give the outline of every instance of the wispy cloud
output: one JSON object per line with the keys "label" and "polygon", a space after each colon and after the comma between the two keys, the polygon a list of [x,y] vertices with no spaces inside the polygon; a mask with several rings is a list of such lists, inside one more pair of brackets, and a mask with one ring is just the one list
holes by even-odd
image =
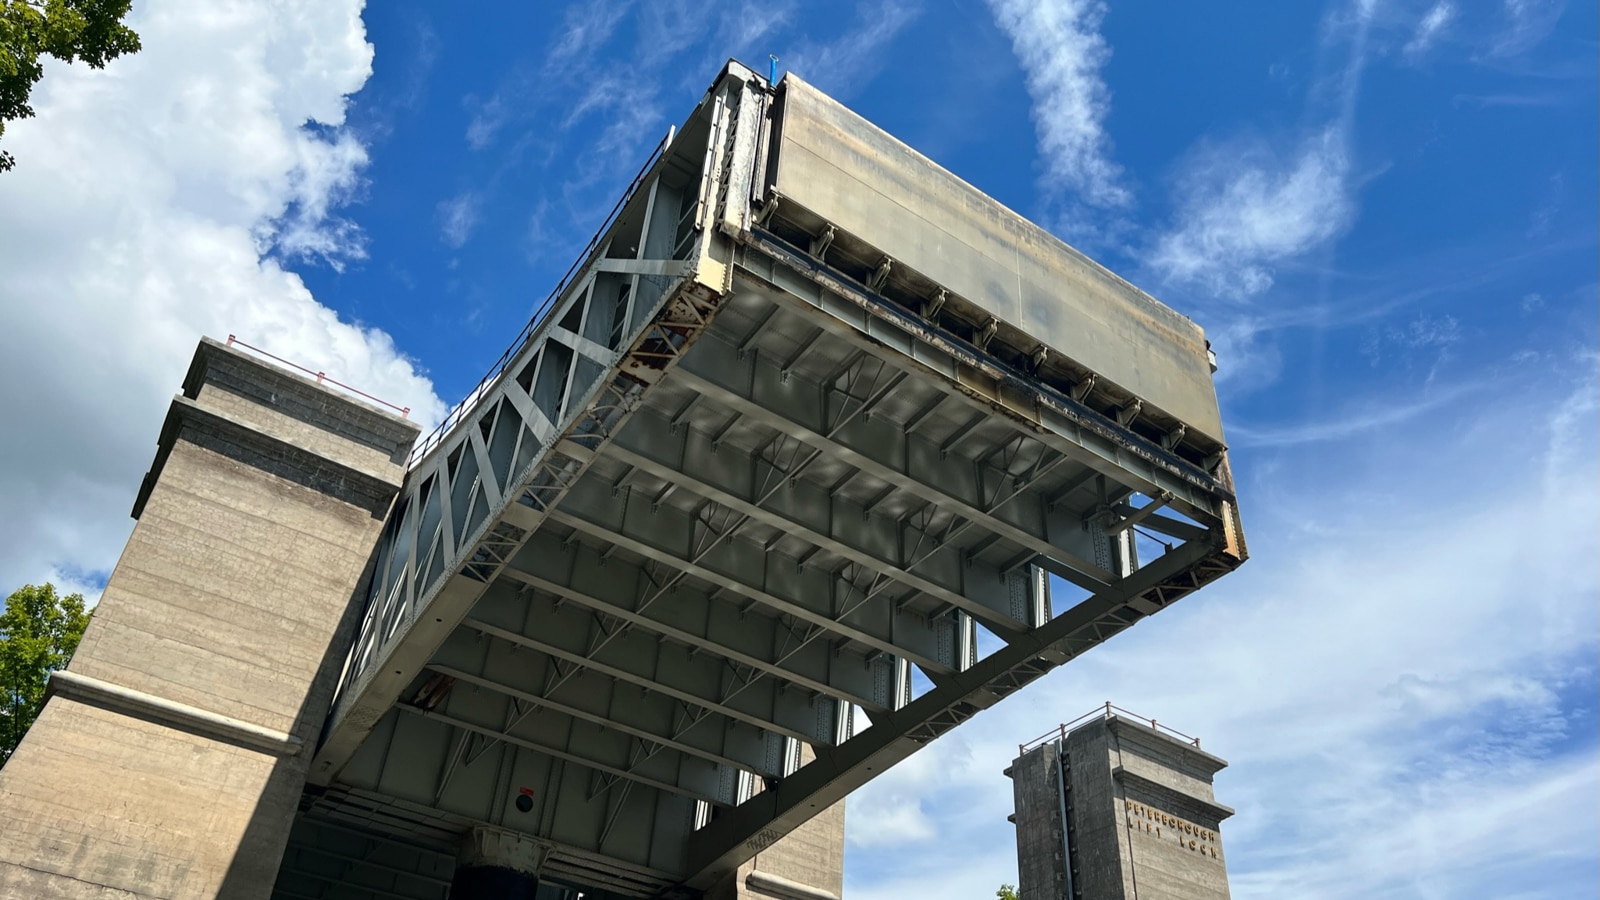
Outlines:
{"label": "wispy cloud", "polygon": [[1263,139],[1240,139],[1216,144],[1197,152],[1178,179],[1177,225],[1157,239],[1150,264],[1169,281],[1198,286],[1214,296],[1252,297],[1271,287],[1275,268],[1321,246],[1347,228],[1355,211],[1348,187],[1350,160],[1344,132],[1339,126],[1330,126],[1306,140],[1287,157]]}
{"label": "wispy cloud", "polygon": [[1024,70],[1049,187],[1072,194],[1072,198],[1095,207],[1114,208],[1127,206],[1133,197],[1123,185],[1123,169],[1112,159],[1111,142],[1104,127],[1112,96],[1100,74],[1112,52],[1099,30],[1106,6],[1096,0],[988,0],[997,22],[1012,42],[1015,53]]}
{"label": "wispy cloud", "polygon": [[1550,108],[1576,104],[1582,100],[1582,96],[1556,91],[1540,91],[1536,92],[1504,92],[1488,94],[1457,94],[1452,99],[1452,103],[1458,106],[1469,106],[1481,108],[1505,107],[1510,108]]}
{"label": "wispy cloud", "polygon": [[466,141],[475,150],[482,150],[494,144],[502,130],[510,123],[531,117],[548,101],[553,86],[567,88],[582,81],[584,75],[595,70],[591,57],[610,40],[633,5],[624,0],[616,3],[579,3],[569,8],[559,35],[539,66],[520,66],[507,77],[486,101],[470,95],[464,101],[472,112],[466,131]]}
{"label": "wispy cloud", "polygon": [[544,67],[548,70],[568,65],[592,53],[609,41],[632,6],[631,0],[618,0],[610,3],[579,3],[570,7],[565,17],[562,34],[548,56]]}
{"label": "wispy cloud", "polygon": [[441,202],[438,207],[441,239],[445,245],[453,249],[458,249],[466,243],[479,220],[481,212],[482,197],[469,189]]}
{"label": "wispy cloud", "polygon": [[1390,356],[1397,356],[1402,365],[1410,369],[1420,356],[1432,357],[1427,361],[1431,373],[1453,358],[1452,348],[1462,340],[1462,330],[1459,320],[1453,315],[1418,314],[1407,323],[1370,328],[1361,343],[1361,353],[1375,369]]}
{"label": "wispy cloud", "polygon": [[509,116],[508,102],[502,94],[497,93],[488,100],[480,103],[473,98],[468,101],[469,105],[475,107],[464,136],[473,150],[483,150],[492,144],[501,128],[503,128]]}
{"label": "wispy cloud", "polygon": [[924,804],[924,800],[935,795],[941,785],[950,781],[950,770],[932,755],[919,753],[898,764],[875,781],[872,802],[850,806],[847,818],[849,844],[872,854],[937,838],[940,831],[939,825]]}
{"label": "wispy cloud", "polygon": [[1257,448],[1285,448],[1317,443],[1333,443],[1359,437],[1382,428],[1392,428],[1481,392],[1483,386],[1467,384],[1452,387],[1421,398],[1373,398],[1365,402],[1362,409],[1352,411],[1322,410],[1308,422],[1288,422],[1266,427],[1237,423],[1229,426],[1229,434],[1235,446]]}
{"label": "wispy cloud", "polygon": [[881,70],[886,58],[884,50],[921,12],[920,4],[906,0],[890,0],[882,3],[861,2],[857,8],[857,21],[849,24],[841,34],[829,40],[804,42],[784,59],[785,67],[807,81],[838,97],[848,98]]}
{"label": "wispy cloud", "polygon": [[1421,18],[1412,37],[1403,48],[1402,53],[1408,61],[1417,62],[1424,58],[1455,17],[1456,10],[1451,0],[1439,0]]}
{"label": "wispy cloud", "polygon": [[[439,38],[429,21],[418,10],[403,14],[409,25],[410,46],[399,48],[400,53],[409,52],[403,64],[404,76],[396,86],[370,85],[363,89],[360,100],[352,109],[353,126],[369,144],[387,139],[393,132],[399,118],[416,114],[425,102],[430,78],[438,56]],[[396,53],[396,46],[385,44],[386,58]]]}
{"label": "wispy cloud", "polygon": [[1489,50],[1491,56],[1507,57],[1524,53],[1540,43],[1552,32],[1565,10],[1565,0],[1502,0],[1502,25],[1492,40]]}
{"label": "wispy cloud", "polygon": [[1356,214],[1350,142],[1367,54],[1367,36],[1377,9],[1374,0],[1363,0],[1327,16],[1322,39],[1325,49],[1345,41],[1349,45],[1347,62],[1334,76],[1319,83],[1310,106],[1331,105],[1322,124],[1283,150],[1284,141],[1252,136],[1209,142],[1192,154],[1175,179],[1174,220],[1169,228],[1155,237],[1148,263],[1164,281],[1198,288],[1214,297],[1246,300],[1271,288],[1276,270],[1328,245],[1351,225]]}

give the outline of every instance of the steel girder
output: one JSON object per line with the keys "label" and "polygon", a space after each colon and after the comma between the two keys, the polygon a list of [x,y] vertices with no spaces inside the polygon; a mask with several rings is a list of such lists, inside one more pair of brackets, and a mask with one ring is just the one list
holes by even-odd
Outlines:
{"label": "steel girder", "polygon": [[[1238,563],[1244,554],[1224,458],[1208,472],[877,295],[853,277],[761,230],[753,216],[768,94],[731,75],[718,83],[675,143],[644,171],[609,229],[500,371],[464,405],[460,423],[420,457],[385,533],[362,629],[312,779],[393,797],[461,819],[516,829],[550,845],[553,870],[632,872],[616,889],[700,888],[921,744]],[[1141,567],[1131,549],[1134,524],[1175,538],[1174,549]],[[1044,570],[1068,579],[1092,595],[1069,610],[1051,609]],[[978,659],[976,625],[994,633],[1002,647]],[[913,700],[910,664],[927,673],[931,686]],[[853,734],[853,710],[869,714],[872,728]]]}
{"label": "steel girder", "polygon": [[696,563],[687,548],[695,519],[690,513],[664,508],[651,512],[649,499],[627,495],[612,497],[609,490],[581,484],[574,496],[553,516],[557,521],[595,537],[621,545],[640,555],[686,572],[710,584],[821,629],[891,655],[905,655],[935,674],[951,671],[959,664],[950,648],[939,644],[942,636],[948,645],[949,634],[914,616],[894,613],[893,604],[881,603],[872,608],[852,608],[854,593],[840,587],[841,580],[827,570],[811,567],[750,542],[729,541]]}
{"label": "steel girder", "polygon": [[781,692],[770,682],[762,689],[746,688],[721,657],[700,652],[693,646],[662,640],[660,635],[619,622],[609,623],[582,606],[537,591],[521,592],[497,584],[464,623],[464,628],[536,650],[556,658],[636,685],[640,691],[656,691],[690,705],[720,714],[728,719],[810,742],[832,742],[836,721],[833,703],[819,704],[817,692],[797,688]]}
{"label": "steel girder", "polygon": [[702,891],[721,880],[751,854],[774,843],[786,833],[931,741],[1061,664],[1143,618],[1130,601],[1138,599],[1159,608],[1233,568],[1223,560],[1196,571],[1196,566],[1217,555],[1217,544],[1198,541],[1178,548],[1017,640],[1011,642],[838,747],[818,751],[818,758],[772,789],[756,795],[693,836],[689,876],[684,885]]}
{"label": "steel girder", "polygon": [[1150,496],[1172,495],[1175,509],[1202,522],[1227,519],[1234,493],[1224,454],[1213,471],[1203,470],[1075,400],[1004,365],[967,342],[894,305],[872,296],[856,283],[768,233],[758,230],[744,235],[735,271],[747,289],[770,291],[774,299],[797,312],[812,311],[816,326],[868,352],[897,351],[890,357],[937,377],[960,407],[1038,437],[1105,476]]}
{"label": "steel girder", "polygon": [[314,783],[327,783],[347,761],[384,711],[392,705],[508,560],[583,472],[596,448],[607,442],[637,405],[638,397],[695,342],[715,314],[729,271],[707,238],[704,193],[729,177],[725,149],[747,88],[729,80],[677,142],[663,146],[625,194],[609,227],[595,238],[584,264],[555,292],[549,310],[503,359],[501,365],[454,414],[457,427],[425,440],[381,542],[367,610],[310,776]]}
{"label": "steel girder", "polygon": [[828,694],[873,712],[890,708],[894,675],[881,656],[870,657],[838,649],[833,642],[818,642],[799,648],[793,631],[774,618],[751,613],[690,585],[675,585],[669,603],[639,604],[637,586],[654,583],[648,567],[604,556],[592,547],[550,535],[536,535],[503,573],[503,579],[514,581],[689,647],[709,650],[713,659],[720,657],[738,677],[738,667],[761,672],[813,692]]}

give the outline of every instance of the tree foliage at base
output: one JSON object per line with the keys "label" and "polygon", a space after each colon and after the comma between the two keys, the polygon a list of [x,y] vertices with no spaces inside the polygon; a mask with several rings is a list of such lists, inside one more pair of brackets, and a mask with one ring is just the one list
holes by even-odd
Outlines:
{"label": "tree foliage at base", "polygon": [[47,583],[41,586],[27,585],[6,597],[4,614],[0,614],[0,766],[7,761],[42,708],[48,674],[67,666],[91,617],[82,594],[59,595],[53,585]]}
{"label": "tree foliage at base", "polygon": [[[95,68],[103,68],[111,59],[140,50],[139,36],[121,22],[130,8],[131,0],[0,0],[0,138],[4,133],[7,122],[33,116],[34,112],[28,101],[33,87],[43,76],[42,56],[51,56],[68,63],[80,60]],[[0,173],[14,168],[15,159],[7,152],[0,149]]]}
{"label": "tree foliage at base", "polygon": [[1018,894],[1015,886],[1008,884],[1002,884],[996,892],[996,896],[997,900],[1019,900]]}

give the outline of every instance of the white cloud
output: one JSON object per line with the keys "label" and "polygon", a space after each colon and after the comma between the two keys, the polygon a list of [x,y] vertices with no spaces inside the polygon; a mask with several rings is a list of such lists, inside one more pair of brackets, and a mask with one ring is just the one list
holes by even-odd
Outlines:
{"label": "white cloud", "polygon": [[629,2],[577,4],[569,8],[559,37],[537,70],[521,65],[507,77],[487,101],[468,96],[466,102],[473,110],[466,133],[468,144],[475,150],[482,150],[494,144],[501,130],[511,123],[528,119],[552,98],[552,87],[567,90],[597,70],[592,58],[608,42],[631,7]]}
{"label": "white cloud", "polygon": [[887,794],[881,790],[876,793],[873,804],[855,807],[855,816],[849,822],[850,845],[865,848],[893,847],[908,843],[934,838],[937,832],[932,822],[923,810],[917,793]]}
{"label": "white cloud", "polygon": [[509,118],[508,103],[503,94],[497,93],[488,100],[480,103],[469,97],[468,103],[476,107],[468,124],[465,136],[470,147],[475,150],[481,150],[491,145]]}
{"label": "white cloud", "polygon": [[847,811],[847,839],[849,846],[862,848],[867,853],[893,852],[893,849],[938,838],[940,830],[929,811],[937,805],[924,800],[937,797],[947,787],[962,781],[963,762],[970,759],[970,746],[962,739],[956,738],[940,745],[941,752],[920,752],[901,762],[872,782],[867,801],[852,801]]}
{"label": "white cloud", "polygon": [[361,252],[360,233],[334,212],[359,187],[367,152],[344,126],[346,97],[366,83],[372,60],[357,2],[213,3],[154,0],[136,5],[132,19],[145,49],[100,71],[50,64],[33,100],[38,116],[9,128],[5,139],[19,166],[0,185],[0,368],[0,421],[6,422],[0,500],[8,524],[0,550],[0,585],[57,577],[91,587],[114,562],[132,523],[127,514],[150,459],[168,399],[177,391],[199,336],[233,334],[403,406],[425,421],[443,410],[429,382],[383,333],[341,320],[276,260],[280,256],[315,256],[337,263]]}
{"label": "white cloud", "polygon": [[1179,178],[1176,225],[1157,239],[1149,264],[1168,281],[1198,286],[1216,296],[1250,297],[1271,287],[1275,268],[1316,249],[1343,232],[1353,219],[1354,205],[1349,186],[1350,163],[1344,129],[1330,125],[1285,157],[1264,141],[1242,140],[1216,144],[1197,152]]}
{"label": "white cloud", "polygon": [[1490,54],[1494,56],[1507,57],[1524,53],[1540,43],[1553,31],[1565,10],[1565,0],[1503,0],[1502,5],[1503,26],[1491,42]]}
{"label": "white cloud", "polygon": [[1232,762],[1218,777],[1217,799],[1239,810],[1222,828],[1234,898],[1579,897],[1593,882],[1600,832],[1593,801],[1600,779],[1593,729],[1599,577],[1592,560],[1600,531],[1600,448],[1591,354],[1502,386],[1482,403],[1420,415],[1335,448],[1299,447],[1247,455],[1235,463],[1252,559],[1236,573],[1043,679],[907,760],[917,768],[897,784],[898,767],[852,796],[847,827],[898,815],[891,800],[913,791],[932,836],[899,844],[892,853],[852,850],[847,894],[860,900],[905,896],[944,900],[989,895],[1016,872],[1010,782],[999,773],[1016,754],[1016,744],[1108,699],[1202,737],[1205,747]]}
{"label": "white cloud", "polygon": [[892,0],[880,4],[858,3],[857,16],[862,21],[849,24],[841,35],[828,42],[808,42],[799,46],[784,59],[785,69],[834,96],[848,98],[882,68],[886,60],[884,50],[920,13],[920,6],[906,0]]}
{"label": "white cloud", "polygon": [[1409,60],[1414,62],[1424,58],[1456,15],[1455,6],[1448,0],[1440,0],[1427,11],[1419,22],[1412,38],[1403,48],[1402,53]]}
{"label": "white cloud", "polygon": [[460,193],[440,203],[438,209],[442,241],[451,248],[458,249],[464,245],[477,225],[481,214],[482,197],[475,192],[469,190]]}
{"label": "white cloud", "polygon": [[1130,193],[1121,184],[1122,168],[1111,159],[1110,141],[1103,126],[1110,109],[1110,92],[1099,74],[1112,53],[1098,29],[1106,6],[1096,0],[988,0],[997,22],[1011,39],[1015,53],[1025,72],[1027,86],[1033,101],[1033,115],[1050,187],[1073,192],[1082,202],[1099,207],[1123,207],[1131,201]]}
{"label": "white cloud", "polygon": [[1148,263],[1158,276],[1171,283],[1195,287],[1215,297],[1245,300],[1269,290],[1279,269],[1325,247],[1353,223],[1356,210],[1350,146],[1368,51],[1368,37],[1378,13],[1377,0],[1357,0],[1337,6],[1325,16],[1319,43],[1324,54],[1346,44],[1348,56],[1343,66],[1315,86],[1307,106],[1313,116],[1326,122],[1298,139],[1272,140],[1258,135],[1204,142],[1180,166],[1175,180],[1173,222],[1153,238]]}
{"label": "white cloud", "polygon": [[1287,422],[1267,427],[1231,423],[1228,432],[1237,446],[1281,448],[1316,443],[1345,441],[1382,428],[1390,428],[1480,394],[1483,385],[1464,384],[1414,397],[1368,398],[1358,409],[1349,410],[1320,407],[1307,421]]}
{"label": "white cloud", "polygon": [[339,271],[347,259],[361,259],[366,257],[364,236],[354,224],[333,214],[332,210],[353,198],[361,186],[360,173],[368,161],[366,149],[353,134],[341,129],[325,139],[303,137],[294,142],[296,162],[290,176],[285,212],[276,219],[257,227],[258,236],[279,252],[293,258],[324,262]]}
{"label": "white cloud", "polygon": [[546,60],[545,66],[546,70],[565,65],[579,58],[591,54],[608,41],[632,4],[624,0],[624,2],[576,4],[568,9],[562,35]]}

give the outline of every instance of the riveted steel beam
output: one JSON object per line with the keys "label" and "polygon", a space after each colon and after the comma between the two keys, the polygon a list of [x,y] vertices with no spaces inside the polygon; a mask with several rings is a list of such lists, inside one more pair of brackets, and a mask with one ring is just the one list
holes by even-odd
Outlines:
{"label": "riveted steel beam", "polygon": [[769,235],[758,231],[746,236],[747,243],[735,269],[735,283],[769,293],[776,301],[801,314],[823,314],[819,323],[832,334],[873,352],[898,351],[893,355],[958,387],[950,396],[969,410],[998,413],[1010,427],[1036,434],[1076,460],[1151,496],[1167,491],[1175,496],[1174,505],[1196,521],[1219,520],[1231,515],[1231,481],[1207,474],[1076,402],[1008,370],[941,329],[877,299]]}
{"label": "riveted steel beam", "polygon": [[721,340],[708,341],[670,375],[673,381],[817,448],[888,483],[941,506],[985,529],[1069,567],[1091,586],[1108,586],[1116,576],[1093,561],[1092,536],[1065,514],[1052,512],[1035,492],[1013,492],[1004,504],[986,510],[987,500],[1001,494],[1012,475],[974,464],[890,423],[859,416],[830,436],[825,425],[832,404],[843,402],[819,384],[807,385],[793,376],[784,384],[776,367],[753,354],[742,360]]}
{"label": "riveted steel beam", "polygon": [[[613,762],[607,762],[600,740],[581,741],[575,746],[562,746],[562,742],[550,739],[551,731],[530,729],[527,734],[503,734],[493,722],[470,720],[447,712],[429,711],[402,704],[395,708],[403,712],[466,731],[472,732],[608,775],[627,778],[655,789],[713,803],[726,804],[732,799],[717,792],[718,781],[714,781],[706,788],[691,787],[641,771],[628,772],[628,744],[622,743],[621,758]],[[674,760],[657,757],[669,766]],[[554,713],[541,711],[554,719]],[[607,734],[596,729],[596,735]],[[626,737],[613,732],[614,737]]]}
{"label": "riveted steel beam", "polygon": [[562,540],[551,534],[536,534],[500,575],[692,647],[699,647],[723,659],[810,690],[827,694],[875,712],[889,707],[892,697],[893,659],[870,660],[859,654],[838,648],[829,642],[817,642],[794,653],[788,653],[789,631],[772,617],[742,610],[739,606],[684,583],[673,586],[670,602],[641,606],[638,599],[650,591],[655,579],[641,567],[615,559],[602,559],[601,553],[581,543]]}
{"label": "riveted steel beam", "polygon": [[429,670],[452,677],[461,684],[501,693],[519,705],[545,709],[635,738],[649,745],[660,745],[716,765],[725,765],[757,775],[769,775],[774,778],[780,772],[762,772],[762,758],[754,761],[740,761],[678,739],[670,729],[665,732],[658,732],[631,723],[620,713],[596,714],[541,694],[516,689],[511,685],[437,663],[429,663]]}
{"label": "riveted steel beam", "polygon": [[831,572],[799,565],[794,559],[743,540],[726,541],[698,563],[691,562],[691,548],[697,526],[691,514],[667,505],[653,509],[649,499],[630,492],[614,497],[604,484],[588,481],[578,484],[551,516],[552,520],[603,540],[612,541],[641,556],[682,570],[705,582],[893,656],[905,656],[934,676],[954,670],[958,662],[947,648],[939,619],[925,620],[896,611],[892,603],[864,604],[842,616],[836,614],[852,600]]}
{"label": "riveted steel beam", "polygon": [[[610,688],[597,698],[578,698],[571,690],[564,693],[578,705],[552,700],[553,691],[528,691],[504,684],[507,674],[517,668],[536,676],[548,675],[557,667],[552,659],[524,659],[519,667],[506,665],[517,662],[512,644],[454,638],[440,650],[447,656],[460,657],[463,665],[490,662],[495,677],[486,677],[452,665],[429,664],[459,680],[437,712],[471,723],[469,732],[485,742],[512,741],[541,750],[601,761],[597,771],[643,775],[650,784],[669,783],[688,791],[716,793],[725,803],[732,801],[726,770],[772,772],[781,758],[782,738],[744,728],[753,741],[732,742],[751,759],[736,761],[707,747],[729,748],[726,733],[720,735],[680,704],[651,703],[634,688],[590,677],[583,686]],[[644,722],[641,713],[667,713],[660,722]],[[602,700],[600,714],[583,709],[583,705],[594,706],[596,699]],[[691,733],[700,740],[698,745],[678,739]],[[667,737],[657,731],[676,732],[676,737]],[[715,724],[726,726],[728,721],[719,717]],[[500,724],[514,718],[511,726]]]}
{"label": "riveted steel beam", "polygon": [[[793,480],[763,501],[758,485],[784,480],[786,472],[765,458],[744,454],[725,446],[715,453],[707,436],[691,428],[671,429],[666,419],[641,411],[609,450],[613,458],[832,553],[879,572],[909,589],[967,611],[1002,638],[1026,630],[1031,624],[1013,614],[1010,585],[1004,575],[989,564],[965,556],[959,547],[947,542],[938,531],[919,528],[913,517],[899,518],[872,514],[868,504],[856,503],[829,487],[804,480]],[[937,506],[942,497],[930,499]]]}
{"label": "riveted steel beam", "polygon": [[[658,692],[639,690],[639,686],[498,638],[478,640],[454,638],[443,646],[427,668],[455,679],[457,690],[463,684],[496,691],[518,701],[521,708],[542,707],[652,743],[659,743],[715,763],[763,775],[782,775],[773,761],[774,742],[783,741],[779,735],[742,724]],[[570,678],[562,678],[569,667],[575,670]]]}
{"label": "riveted steel beam", "polygon": [[820,751],[815,759],[778,785],[747,800],[691,837],[688,888],[704,889],[724,877],[750,854],[750,849],[768,845],[935,738],[1143,617],[1133,602],[1167,603],[1232,569],[1237,563],[1218,551],[1221,540],[1184,544],[952,677],[839,746]]}
{"label": "riveted steel beam", "polygon": [[[836,701],[796,687],[784,691],[782,682],[767,680],[757,688],[733,694],[728,687],[738,681],[724,662],[708,654],[695,654],[689,646],[666,641],[642,629],[629,629],[594,652],[589,651],[598,625],[588,609],[536,592],[516,592],[498,585],[463,622],[464,628],[504,640],[630,684],[643,691],[659,693],[697,708],[703,708],[753,727],[815,744],[833,742]],[[728,693],[728,701],[718,699]]]}

